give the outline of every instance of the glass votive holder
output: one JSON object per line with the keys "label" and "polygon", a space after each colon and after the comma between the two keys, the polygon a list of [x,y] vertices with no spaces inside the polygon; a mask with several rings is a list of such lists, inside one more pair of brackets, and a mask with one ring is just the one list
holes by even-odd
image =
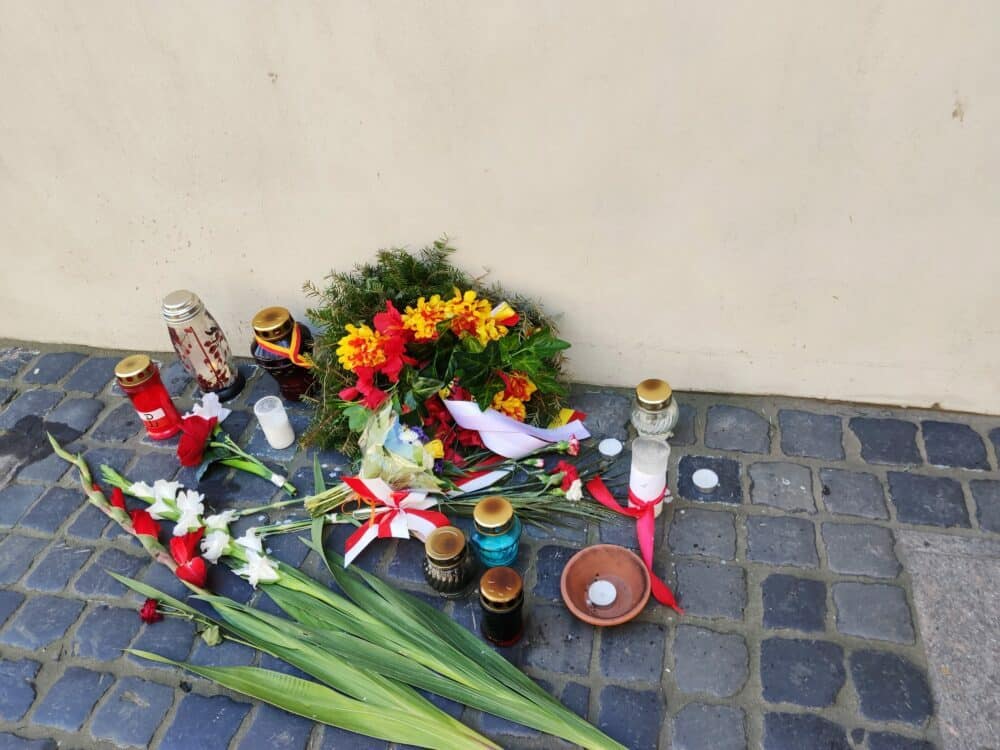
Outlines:
{"label": "glass votive holder", "polygon": [[276,450],[287,448],[295,442],[294,430],[289,420],[281,400],[275,396],[267,396],[258,400],[254,406],[254,413],[260,424],[269,445]]}
{"label": "glass votive holder", "polygon": [[[662,441],[649,438],[638,438],[632,442],[632,454],[629,484],[630,494],[645,502],[657,501],[654,510],[656,516],[661,515],[663,503],[662,499],[665,492],[670,449],[669,445]],[[629,507],[636,507],[630,496]]]}

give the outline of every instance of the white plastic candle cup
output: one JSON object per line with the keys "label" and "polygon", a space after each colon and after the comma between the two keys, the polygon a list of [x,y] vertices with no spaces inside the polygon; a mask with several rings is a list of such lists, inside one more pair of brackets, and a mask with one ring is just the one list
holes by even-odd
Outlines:
{"label": "white plastic candle cup", "polygon": [[599,579],[594,581],[588,588],[588,599],[589,603],[596,607],[607,607],[614,603],[617,597],[617,590],[613,583],[609,581]]}
{"label": "white plastic candle cup", "polygon": [[257,401],[254,407],[254,412],[260,424],[269,445],[275,449],[283,449],[289,447],[295,440],[294,431],[281,401],[277,396],[267,396]]}
{"label": "white plastic candle cup", "polygon": [[[668,443],[648,438],[638,438],[632,442],[632,456],[629,486],[630,493],[639,499],[648,502],[660,499],[655,506],[655,515],[659,516],[663,507],[662,497],[665,491],[670,450]],[[636,507],[630,498],[629,507]]]}
{"label": "white plastic candle cup", "polygon": [[695,471],[692,476],[692,480],[697,489],[703,492],[708,493],[714,491],[717,487],[719,483],[718,475],[710,469],[703,468]]}

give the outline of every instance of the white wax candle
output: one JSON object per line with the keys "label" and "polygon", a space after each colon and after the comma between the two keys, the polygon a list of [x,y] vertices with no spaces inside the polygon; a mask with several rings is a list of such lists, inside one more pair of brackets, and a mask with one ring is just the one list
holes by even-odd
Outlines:
{"label": "white wax candle", "polygon": [[257,401],[254,407],[254,412],[257,417],[269,445],[276,450],[287,448],[294,442],[295,436],[293,428],[288,418],[280,399],[274,396],[267,396]]}

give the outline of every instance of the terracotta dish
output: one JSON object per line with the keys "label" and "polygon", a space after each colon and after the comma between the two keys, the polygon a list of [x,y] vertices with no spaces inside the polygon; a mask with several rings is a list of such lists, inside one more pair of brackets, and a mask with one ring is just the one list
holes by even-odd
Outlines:
{"label": "terracotta dish", "polygon": [[[561,578],[561,593],[566,606],[577,618],[596,626],[615,626],[631,620],[644,608],[650,596],[651,587],[649,574],[641,559],[628,549],[616,545],[600,544],[582,549],[571,558],[564,567]],[[597,581],[606,581],[614,586],[615,593],[613,602],[606,606],[597,606],[589,600],[590,587]]]}

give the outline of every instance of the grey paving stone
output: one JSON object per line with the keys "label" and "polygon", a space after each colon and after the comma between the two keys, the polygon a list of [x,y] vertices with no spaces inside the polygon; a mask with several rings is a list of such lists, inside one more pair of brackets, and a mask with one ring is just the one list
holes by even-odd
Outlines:
{"label": "grey paving stone", "polygon": [[23,381],[43,385],[54,384],[60,380],[85,357],[85,355],[73,352],[54,352],[45,354],[38,358],[31,369],[27,370],[23,376]]}
{"label": "grey paving stone", "polygon": [[679,403],[679,417],[672,436],[669,440],[670,446],[683,446],[692,445],[697,442],[696,427],[697,408],[689,404]]}
{"label": "grey paving stone", "polygon": [[52,593],[60,592],[64,589],[71,578],[78,572],[90,557],[91,549],[72,547],[56,542],[47,552],[43,558],[35,564],[34,568],[25,580],[24,585],[30,589]]}
{"label": "grey paving stone", "polygon": [[930,742],[887,732],[871,732],[868,736],[868,750],[935,750],[934,745]]}
{"label": "grey paving stone", "polygon": [[961,485],[952,478],[923,476],[901,472],[889,472],[888,477],[892,502],[896,508],[896,514],[899,521],[905,523],[951,527],[969,527],[970,523]]}
{"label": "grey paving stone", "polygon": [[65,385],[67,391],[78,391],[93,394],[100,393],[114,377],[114,368],[119,359],[115,357],[92,357],[82,364],[70,377]]}
{"label": "grey paving stone", "polygon": [[672,734],[672,750],[747,750],[746,728],[746,717],[742,709],[734,706],[713,705],[696,703],[691,703],[682,708],[673,719]]}
{"label": "grey paving stone", "polygon": [[[279,464],[285,464],[293,459],[298,449],[298,442],[294,443],[287,448],[279,450],[270,447],[258,423],[254,427],[245,449],[249,453],[266,462],[273,462]],[[309,414],[289,412],[289,420],[297,437],[301,437],[309,426],[310,418]]]}
{"label": "grey paving stone", "polygon": [[783,409],[779,411],[779,423],[781,431],[781,447],[784,454],[790,456],[800,456],[834,460],[844,460],[841,418],[834,415],[822,415],[804,411]]}
{"label": "grey paving stone", "polygon": [[90,434],[94,439],[106,442],[123,442],[136,435],[139,431],[144,429],[141,421],[130,402],[121,404],[112,410]]}
{"label": "grey paving stone", "polygon": [[[193,623],[175,618],[167,618],[151,625],[146,624],[141,627],[139,635],[132,644],[132,648],[151,652],[175,660],[185,660],[192,648],[196,630]],[[126,658],[145,669],[173,669],[173,667],[152,662],[130,654]]]}
{"label": "grey paving stone", "polygon": [[390,746],[383,741],[349,732],[345,730],[330,726],[324,726],[322,730],[322,741],[320,745],[320,750],[383,750]]}
{"label": "grey paving stone", "polygon": [[183,600],[191,593],[177,576],[163,565],[151,564],[140,578],[143,582],[157,589],[167,595]]}
{"label": "grey paving stone", "polygon": [[71,648],[71,652],[74,656],[101,661],[109,661],[119,658],[139,630],[141,622],[137,609],[127,609],[100,605],[88,612],[74,634]]}
{"label": "grey paving stone", "polygon": [[16,393],[16,389],[12,387],[4,386],[0,386],[0,406],[5,405]]}
{"label": "grey paving stone", "polygon": [[140,455],[133,466],[129,469],[128,478],[133,481],[138,482],[143,481],[151,484],[158,479],[172,480],[177,473],[180,467],[176,454],[172,452],[151,452]]}
{"label": "grey paving stone", "polygon": [[153,735],[173,703],[173,688],[135,677],[124,677],[117,682],[111,695],[97,710],[91,724],[91,733],[95,738],[110,741],[121,747],[126,746],[144,748],[148,746]]}
{"label": "grey paving stone", "polygon": [[849,422],[851,429],[860,441],[862,458],[869,463],[888,464],[921,464],[922,460],[916,444],[917,426],[912,423],[896,419],[886,419],[862,417],[854,417]]}
{"label": "grey paving stone", "polygon": [[62,637],[76,620],[84,605],[81,601],[46,595],[29,598],[20,608],[0,634],[0,643],[11,646],[34,650],[43,649]]}
{"label": "grey paving stone", "polygon": [[[303,540],[308,540],[309,534],[282,533],[268,537],[265,543],[266,550],[269,555],[297,569],[303,562],[309,551]],[[422,545],[416,540],[415,545],[422,550]]]}
{"label": "grey paving stone", "polygon": [[770,425],[767,419],[756,412],[746,408],[723,405],[718,405],[708,408],[705,438],[705,445],[710,448],[753,453],[770,453]]}
{"label": "grey paving stone", "polygon": [[560,582],[562,571],[569,559],[576,553],[576,549],[560,546],[548,545],[539,549],[536,555],[536,583],[532,591],[535,597],[553,600],[561,600]]}
{"label": "grey paving stone", "polygon": [[231,641],[225,640],[214,646],[210,646],[199,637],[195,642],[194,648],[188,659],[191,663],[203,666],[248,666],[253,664],[256,654],[255,650],[247,646]]}
{"label": "grey paving stone", "polygon": [[32,723],[55,728],[68,732],[75,732],[79,730],[98,701],[114,681],[113,675],[76,667],[68,667],[63,674],[40,701],[32,716]]}
{"label": "grey paving stone", "polygon": [[741,690],[748,677],[748,651],[743,637],[738,634],[727,634],[689,625],[679,625],[677,629],[672,649],[674,664],[673,675],[678,689],[685,693],[706,693],[721,698],[732,696]]}
{"label": "grey paving stone", "polygon": [[498,741],[498,744],[509,745],[513,739],[516,743],[516,738],[529,738],[538,736],[540,731],[488,713],[470,710],[465,718],[468,723],[486,736]]}
{"label": "grey paving stone", "polygon": [[955,467],[971,469],[989,470],[990,466],[987,458],[985,446],[979,434],[968,425],[934,420],[925,420],[921,424],[928,463],[936,466]]}
{"label": "grey paving stone", "polygon": [[813,714],[767,713],[764,718],[764,750],[804,750],[808,748],[827,750],[852,750],[843,727],[819,716]]}
{"label": "grey paving stone", "polygon": [[745,572],[741,567],[733,565],[725,565],[703,562],[685,562],[676,563],[677,587],[675,593],[687,613],[697,616],[710,617],[720,617],[737,620],[742,619],[747,600]]}
{"label": "grey paving stone", "polygon": [[824,467],[820,472],[821,492],[824,504],[830,513],[863,517],[884,520],[889,518],[883,490],[878,480],[874,475]]}
{"label": "grey paving stone", "polygon": [[[0,585],[11,585],[21,578],[31,565],[35,557],[47,544],[46,540],[14,534],[11,534],[0,540]],[[2,500],[2,493],[0,493],[0,500]]]}
{"label": "grey paving stone", "polygon": [[79,593],[87,597],[100,596],[117,597],[126,594],[127,588],[109,575],[108,570],[132,578],[137,578],[139,571],[148,563],[148,558],[131,555],[116,549],[108,549],[98,555],[74,584],[74,589]]}
{"label": "grey paving stone", "polygon": [[566,684],[560,697],[561,702],[568,708],[578,715],[586,719],[588,715],[590,687],[579,683],[570,682]]}
{"label": "grey paving stone", "polygon": [[20,528],[25,528],[48,534],[54,534],[71,515],[86,502],[86,497],[80,489],[70,489],[56,486],[49,489],[21,518],[18,524]]}
{"label": "grey paving stone", "polygon": [[41,495],[43,488],[38,486],[21,484],[11,484],[0,490],[0,526],[14,526],[24,513]]}
{"label": "grey paving stone", "polygon": [[522,641],[525,665],[559,673],[587,674],[593,645],[594,628],[574,618],[564,607],[541,606],[535,605],[532,609],[531,616],[526,618],[525,633]]}
{"label": "grey paving stone", "polygon": [[862,714],[867,718],[878,721],[897,721],[918,725],[924,724],[933,714],[933,701],[926,676],[919,668],[901,656],[883,651],[862,650],[852,653],[849,660],[852,679],[860,704]]}
{"label": "grey paving stone", "polygon": [[253,595],[253,589],[247,581],[233,573],[226,565],[214,565],[209,568],[208,575],[207,588],[217,595],[230,598],[241,603],[247,603]]}
{"label": "grey paving stone", "polygon": [[32,705],[36,696],[34,680],[41,666],[38,662],[27,659],[14,660],[0,659],[0,719],[11,722],[20,720]]}
{"label": "grey paving stone", "polygon": [[100,538],[105,528],[109,525],[110,521],[104,513],[88,502],[72,521],[66,533],[74,537],[87,540],[92,540]]}
{"label": "grey paving stone", "polygon": [[857,728],[851,731],[851,741],[856,745],[860,745],[864,740],[866,732],[865,729]]}
{"label": "grey paving stone", "polygon": [[161,380],[172,397],[176,398],[184,392],[192,381],[191,376],[187,373],[179,360],[174,359],[166,363],[158,362],[161,378]]}
{"label": "grey paving stone", "polygon": [[827,552],[828,564],[832,571],[850,575],[860,575],[878,578],[895,578],[902,570],[894,550],[895,540],[889,528],[867,524],[845,524],[828,522],[822,524],[821,530]]}
{"label": "grey paving stone", "polygon": [[397,544],[388,568],[388,577],[397,581],[420,584],[425,583],[421,565],[425,557],[424,550],[424,545],[417,540],[406,540]]}
{"label": "grey paving stone", "polygon": [[573,408],[586,414],[585,424],[593,436],[598,439],[611,437],[624,441],[628,440],[628,428],[632,406],[631,399],[621,394],[605,391],[587,391],[581,388],[573,388],[570,404]]}
{"label": "grey paving stone", "polygon": [[1000,427],[992,429],[989,433],[989,440],[993,443],[994,447],[995,456],[1000,460]]}
{"label": "grey paving stone", "polygon": [[189,750],[204,742],[206,737],[211,737],[214,744],[219,747],[226,746],[236,732],[250,708],[249,704],[234,701],[228,697],[220,695],[209,697],[193,694],[186,694],[181,700],[175,718],[158,746],[162,750]]}
{"label": "grey paving stone", "polygon": [[[70,468],[68,463],[54,453],[50,453],[40,460],[33,460],[22,468],[17,474],[17,478],[21,480],[54,483],[63,477]],[[64,447],[69,451],[76,453],[80,451],[80,445],[72,444]]]}
{"label": "grey paving stone", "polygon": [[28,739],[11,733],[3,732],[0,735],[0,750],[57,750],[58,746],[54,740],[46,739]]}
{"label": "grey paving stone", "polygon": [[46,423],[56,423],[63,424],[81,433],[86,432],[94,423],[105,406],[100,400],[85,398],[69,398],[60,403],[46,418]]}
{"label": "grey paving stone", "polygon": [[0,627],[4,624],[23,602],[25,598],[24,594],[8,589],[0,589]]}
{"label": "grey paving stone", "polygon": [[[725,458],[702,456],[683,456],[678,465],[677,493],[680,497],[694,501],[715,502],[739,505],[742,501],[742,489],[740,477],[740,465],[737,461]],[[694,472],[705,467],[715,472],[719,479],[719,484],[712,492],[703,492],[695,487],[692,478]]]}
{"label": "grey paving stone", "polygon": [[668,540],[670,552],[676,555],[697,555],[729,560],[735,558],[736,538],[734,517],[731,513],[706,510],[695,508],[686,508],[676,512],[671,523]]}
{"label": "grey paving stone", "polygon": [[762,582],[763,623],[766,628],[777,629],[785,628],[811,632],[824,631],[826,614],[826,586],[823,582],[782,574],[771,574]]}
{"label": "grey paving stone", "polygon": [[868,584],[852,582],[833,583],[832,593],[837,612],[837,628],[839,632],[871,640],[881,640],[902,643],[914,643],[914,632],[910,610],[903,589],[899,587],[885,584]]}
{"label": "grey paving stone", "polygon": [[972,480],[969,484],[977,511],[977,517],[979,524],[982,529],[996,533],[1000,533],[1000,481],[990,480]]}
{"label": "grey paving stone", "polygon": [[315,723],[305,718],[289,713],[265,703],[261,703],[256,706],[249,729],[236,746],[236,750],[306,750]]}
{"label": "grey paving stone", "polygon": [[[655,750],[664,711],[665,701],[658,691],[638,691],[616,686],[607,686],[601,691],[598,727],[611,737],[632,750]],[[641,721],[634,720],[639,716],[643,717]],[[622,710],[626,705],[629,710]]]}
{"label": "grey paving stone", "polygon": [[819,562],[816,548],[814,523],[806,519],[763,516],[749,516],[746,520],[748,547],[747,556],[750,560],[778,565],[786,565],[800,567],[817,567]]}
{"label": "grey paving stone", "polygon": [[603,630],[600,657],[601,673],[607,677],[620,680],[633,682],[638,681],[658,683],[663,672],[663,660],[667,633],[665,625],[635,621],[613,628]]}
{"label": "grey paving stone", "polygon": [[753,464],[748,468],[751,480],[751,499],[754,504],[763,505],[779,508],[787,512],[798,512],[815,513],[816,508],[813,496],[811,471],[808,467],[784,462],[762,462]]}
{"label": "grey paving stone", "polygon": [[10,347],[8,348],[0,349],[0,378],[13,379],[23,367],[37,356],[39,352],[19,347]]}
{"label": "grey paving stone", "polygon": [[119,472],[125,474],[125,469],[134,456],[133,452],[123,448],[101,447],[91,447],[84,452],[84,457],[94,473],[95,477],[99,475],[101,464],[107,464]]}
{"label": "grey paving stone", "polygon": [[809,707],[822,707],[832,705],[846,680],[843,649],[838,645],[825,641],[778,638],[768,638],[761,642],[760,665],[761,681],[765,700],[774,703],[788,703]]}

